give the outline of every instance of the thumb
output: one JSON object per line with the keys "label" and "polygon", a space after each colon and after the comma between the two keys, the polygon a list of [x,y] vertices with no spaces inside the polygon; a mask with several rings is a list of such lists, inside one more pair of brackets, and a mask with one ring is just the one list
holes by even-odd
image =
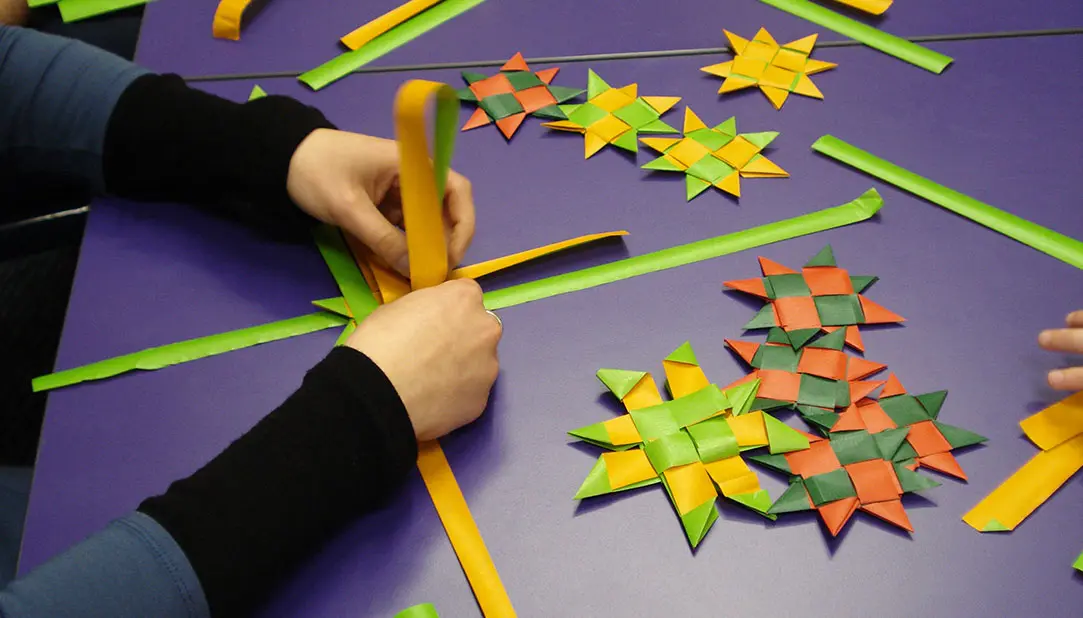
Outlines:
{"label": "thumb", "polygon": [[344,210],[344,221],[339,223],[340,227],[357,238],[390,266],[404,276],[409,277],[408,251],[404,232],[387,220],[366,195],[358,195],[356,202]]}

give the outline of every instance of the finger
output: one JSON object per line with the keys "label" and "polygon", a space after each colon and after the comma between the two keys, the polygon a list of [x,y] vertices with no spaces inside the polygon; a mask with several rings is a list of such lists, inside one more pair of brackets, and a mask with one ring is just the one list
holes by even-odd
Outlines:
{"label": "finger", "polygon": [[1046,330],[1040,333],[1038,341],[1040,346],[1047,350],[1083,354],[1083,328],[1068,328],[1066,329],[1058,329]]}
{"label": "finger", "polygon": [[471,185],[465,177],[451,170],[449,175],[446,196],[447,210],[450,232],[448,247],[449,260],[452,265],[458,265],[461,261],[471,243],[475,231],[476,221],[474,204]]}
{"label": "finger", "polygon": [[367,198],[362,196],[357,199],[358,203],[344,209],[344,220],[338,224],[358,239],[389,265],[404,276],[409,276],[409,267],[406,238],[404,232],[389,221],[379,211]]}
{"label": "finger", "polygon": [[1083,390],[1083,367],[1075,367],[1071,368],[1051,371],[1048,375],[1048,381],[1051,387],[1058,390],[1075,391],[1079,391]]}
{"label": "finger", "polygon": [[1067,316],[1066,321],[1066,325],[1071,328],[1083,328],[1083,310],[1079,310],[1071,313]]}

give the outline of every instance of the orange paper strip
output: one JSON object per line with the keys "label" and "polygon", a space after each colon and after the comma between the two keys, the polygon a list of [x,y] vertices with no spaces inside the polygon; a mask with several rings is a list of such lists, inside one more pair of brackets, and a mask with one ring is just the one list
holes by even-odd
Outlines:
{"label": "orange paper strip", "polygon": [[215,38],[226,39],[235,41],[240,39],[240,34],[244,13],[253,0],[221,0],[214,15],[212,27],[212,33]]}

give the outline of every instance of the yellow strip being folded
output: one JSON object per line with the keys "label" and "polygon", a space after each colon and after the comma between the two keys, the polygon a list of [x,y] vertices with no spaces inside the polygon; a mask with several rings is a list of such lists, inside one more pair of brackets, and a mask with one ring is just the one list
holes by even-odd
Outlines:
{"label": "yellow strip being folded", "polygon": [[873,15],[881,15],[893,4],[893,0],[836,0],[836,1]]}
{"label": "yellow strip being folded", "polygon": [[962,518],[966,523],[980,532],[1012,530],[1044,502],[1075,473],[1083,467],[1083,435],[1079,435],[1047,451],[1040,452],[998,487]]}
{"label": "yellow strip being folded", "polygon": [[456,269],[450,273],[450,279],[470,278],[475,279],[547,255],[566,249],[598,240],[628,235],[628,231],[620,230],[609,232],[586,235],[528,250]]}
{"label": "yellow strip being folded", "polygon": [[[397,94],[395,106],[396,132],[400,150],[400,187],[410,266],[411,284],[414,289],[435,286],[446,280],[448,273],[446,237],[444,232],[443,197],[457,127],[458,97],[450,86],[430,81],[412,80],[403,85]],[[453,548],[470,583],[483,614],[488,617],[514,617],[515,613],[498,573],[442,449],[436,441],[419,445],[418,467]],[[426,107],[431,100],[436,103],[435,124],[433,139],[434,152],[430,155],[426,129]]]}
{"label": "yellow strip being folded", "polygon": [[340,39],[345,46],[352,50],[356,50],[391,29],[437,4],[443,0],[411,0],[354,30]]}
{"label": "yellow strip being folded", "polygon": [[212,32],[214,37],[236,41],[240,39],[240,34],[244,12],[253,0],[220,0],[213,19]]}
{"label": "yellow strip being folded", "polygon": [[469,509],[444,453],[438,443],[434,441],[419,445],[418,467],[442,523],[473,590],[484,616],[491,618],[512,618],[516,615],[504,588],[502,582]]}
{"label": "yellow strip being folded", "polygon": [[1083,433],[1083,392],[1079,392],[1021,421],[1020,425],[1027,436],[1040,448],[1044,450],[1049,450],[1066,441]]}

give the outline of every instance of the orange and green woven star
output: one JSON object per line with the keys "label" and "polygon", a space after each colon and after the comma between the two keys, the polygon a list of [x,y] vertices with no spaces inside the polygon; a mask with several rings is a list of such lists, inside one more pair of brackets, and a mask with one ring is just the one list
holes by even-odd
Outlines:
{"label": "orange and green woven star", "polygon": [[718,92],[723,94],[755,86],[759,87],[776,109],[780,109],[791,93],[823,100],[823,94],[810,79],[811,75],[835,68],[837,64],[809,58],[818,36],[815,34],[781,45],[762,27],[751,41],[724,30],[726,36],[735,55],[733,60],[701,68],[703,72],[725,78]]}
{"label": "orange and green woven star", "polygon": [[651,170],[684,172],[686,180],[686,199],[690,200],[712,186],[740,198],[740,178],[781,178],[790,176],[786,171],[762,155],[761,151],[780,134],[773,131],[756,133],[738,134],[736,130],[736,120],[734,116],[710,129],[690,108],[686,108],[683,127],[684,136],[679,138],[662,137],[642,138],[644,144],[663,155],[641,167]]}
{"label": "orange and green woven star", "polygon": [[720,494],[767,517],[771,499],[740,455],[743,451],[766,446],[773,455],[808,449],[810,436],[787,426],[763,411],[750,411],[759,383],[751,382],[723,391],[708,381],[687,341],[663,361],[667,386],[674,399],[664,402],[653,378],[648,372],[604,369],[596,375],[623,404],[627,413],[611,420],[572,430],[570,435],[607,450],[600,457],[575,496],[582,499],[661,483],[675,508],[692,547],[696,547],[719,516],[714,503]]}
{"label": "orange and green woven star", "polygon": [[677,133],[676,129],[661,120],[660,116],[670,109],[680,101],[680,97],[656,96],[638,96],[637,83],[614,89],[590,69],[588,75],[587,102],[580,104],[568,104],[558,106],[567,116],[567,120],[544,123],[543,126],[557,130],[581,133],[585,139],[585,158],[589,158],[609,144],[634,153],[638,151],[638,133],[654,134]]}
{"label": "orange and green woven star", "polygon": [[530,70],[521,53],[517,53],[501,67],[500,72],[492,76],[463,71],[462,76],[469,86],[458,90],[460,101],[476,103],[478,107],[461,130],[465,131],[495,122],[504,137],[510,140],[528,114],[541,118],[562,120],[568,118],[558,105],[579,96],[584,90],[550,85],[560,69],[556,67],[535,72]]}

